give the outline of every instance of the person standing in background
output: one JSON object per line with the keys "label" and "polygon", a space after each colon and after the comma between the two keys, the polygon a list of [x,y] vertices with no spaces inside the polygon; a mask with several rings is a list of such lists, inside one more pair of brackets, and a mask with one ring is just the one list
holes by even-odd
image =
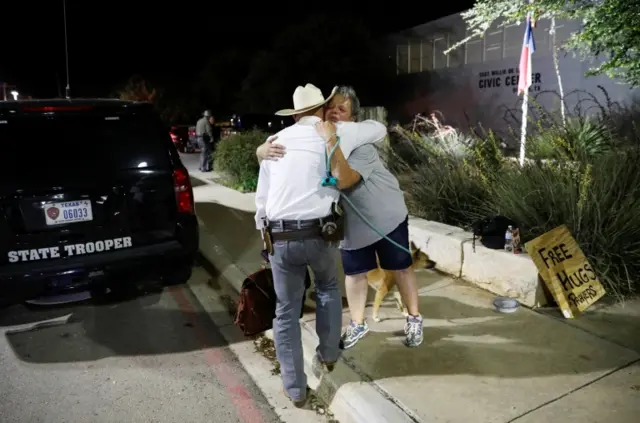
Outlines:
{"label": "person standing in background", "polygon": [[212,171],[212,156],[211,158],[212,151],[211,149],[214,137],[211,121],[214,118],[209,110],[205,110],[202,118],[199,119],[196,124],[196,138],[198,146],[200,149],[200,163],[199,170],[202,172],[208,172]]}

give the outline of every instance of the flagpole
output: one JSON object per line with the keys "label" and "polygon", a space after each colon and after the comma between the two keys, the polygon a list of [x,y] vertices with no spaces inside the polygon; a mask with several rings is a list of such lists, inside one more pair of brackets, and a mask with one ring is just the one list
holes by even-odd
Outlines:
{"label": "flagpole", "polygon": [[[524,166],[525,159],[526,145],[527,126],[528,120],[528,97],[529,99],[528,89],[525,89],[523,94],[522,109],[521,137],[520,152],[519,162],[520,166]],[[520,75],[520,79],[524,76]]]}
{"label": "flagpole", "polygon": [[[528,60],[526,68],[526,74],[519,74],[520,81],[524,81],[521,79],[526,77],[523,91],[522,114],[520,152],[519,163],[521,167],[525,165],[526,151],[526,141],[528,118],[528,111],[529,89],[532,77],[531,76],[532,69],[531,68],[532,61],[531,56],[533,52],[529,47],[528,52],[528,57],[524,60]],[[534,17],[530,11],[527,15],[525,33],[528,34],[531,22]],[[533,0],[529,0],[529,3],[533,3]],[[533,44],[533,48],[535,51],[535,44]],[[525,37],[525,44],[528,40]],[[532,32],[529,36],[533,37]],[[523,59],[521,55],[521,63]],[[521,86],[519,82],[519,90]],[[524,51],[524,44],[523,46],[523,53]]]}

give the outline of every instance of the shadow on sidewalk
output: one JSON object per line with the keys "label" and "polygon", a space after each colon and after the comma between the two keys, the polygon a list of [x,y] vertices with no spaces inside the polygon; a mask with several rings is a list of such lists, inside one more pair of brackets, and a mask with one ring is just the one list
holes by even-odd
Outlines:
{"label": "shadow on sidewalk", "polygon": [[[380,314],[383,320],[377,323],[369,319],[370,332],[353,348],[343,352],[342,361],[331,374],[324,373],[316,390],[323,393],[322,399],[330,403],[341,386],[357,384],[360,379],[374,383],[388,395],[426,421],[435,414],[444,421],[511,421],[519,415],[586,385],[611,372],[638,361],[638,354],[598,338],[584,331],[524,308],[509,316],[492,311],[489,294],[484,293],[485,304],[478,304],[458,291],[477,289],[455,282],[448,286],[438,288],[421,297],[420,305],[424,320],[424,344],[417,348],[404,347],[404,318],[390,301],[384,304]],[[603,391],[602,396],[614,392],[633,402],[633,386],[623,385],[613,391]],[[611,324],[638,327],[638,320],[618,316],[610,320]],[[314,320],[304,322],[308,330],[315,330]],[[358,377],[350,376],[347,367],[353,370]],[[372,315],[370,305],[366,315]]]}
{"label": "shadow on sidewalk", "polygon": [[255,251],[258,245],[257,252],[253,260],[260,260],[259,251],[262,243],[260,233],[256,228],[254,214],[219,204],[210,202],[196,202],[196,209],[199,217],[206,227],[217,239],[222,249],[226,251],[234,263],[238,264],[239,259],[245,254],[250,251]]}
{"label": "shadow on sidewalk", "polygon": [[[388,301],[380,314],[386,319],[379,323],[370,322],[371,332],[353,348],[344,352],[344,362],[364,379],[375,382],[412,409],[423,407],[429,402],[421,398],[421,390],[435,389],[434,398],[441,398],[447,392],[464,396],[474,392],[477,408],[486,398],[498,404],[506,391],[513,390],[520,407],[536,407],[540,396],[546,397],[543,402],[585,384],[610,371],[637,359],[637,354],[598,336],[522,307],[515,314],[507,315],[495,312],[492,305],[493,295],[474,287],[430,271],[428,276],[421,276],[420,309],[425,320],[424,343],[420,348],[407,349],[402,343],[404,318]],[[260,238],[255,226],[253,214],[213,203],[197,203],[199,217],[207,220],[207,226],[237,266],[252,267],[258,260]],[[639,321],[633,317],[613,315],[607,323],[613,326],[638,327]],[[335,374],[321,382],[321,387],[335,393],[338,387],[354,380],[343,380]],[[304,320],[307,327],[314,330],[314,319],[307,314]],[[307,313],[313,312],[313,302],[307,301]],[[348,322],[348,313],[344,313],[343,323]],[[532,383],[536,388],[525,388]]]}
{"label": "shadow on sidewalk", "polygon": [[[371,332],[352,349],[345,351],[344,356],[347,361],[373,380],[410,376],[473,375],[503,378],[523,378],[583,374],[609,370],[622,364],[625,355],[632,361],[633,352],[598,338],[584,331],[534,312],[523,307],[514,314],[508,315],[495,312],[491,305],[491,295],[455,281],[452,285],[430,291],[420,296],[420,309],[424,319],[424,344],[418,348],[408,349],[402,345],[404,318],[389,304],[385,305],[380,315],[387,318],[379,323],[370,322]],[[633,317],[613,316],[609,322],[613,326],[638,327],[640,322]]]}
{"label": "shadow on sidewalk", "polygon": [[[169,288],[111,298],[97,303],[93,301],[57,307],[40,307],[27,309],[23,306],[14,306],[0,315],[0,329],[4,329],[4,335],[18,358],[28,363],[68,363],[100,360],[108,357],[149,356],[192,352],[214,347],[225,347],[227,343],[213,322],[211,314],[204,311],[189,289],[183,286]],[[69,315],[68,321],[51,324],[41,323],[53,319],[61,318]],[[150,361],[148,365],[153,366],[158,362]],[[218,313],[227,315],[226,310]]]}
{"label": "shadow on sidewalk", "polygon": [[193,189],[194,188],[202,186],[208,185],[208,183],[192,175],[190,175],[190,178]]}

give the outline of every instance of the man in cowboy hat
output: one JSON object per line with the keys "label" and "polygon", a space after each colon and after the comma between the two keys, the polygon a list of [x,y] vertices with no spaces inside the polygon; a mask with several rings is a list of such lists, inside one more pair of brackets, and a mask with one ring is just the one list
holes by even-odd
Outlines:
{"label": "man in cowboy hat", "polygon": [[[297,87],[293,95],[293,109],[279,110],[275,115],[295,117],[297,123],[277,133],[278,142],[286,147],[288,154],[279,161],[266,160],[261,163],[255,200],[257,209],[255,218],[258,229],[262,231],[266,246],[269,251],[277,299],[276,314],[274,321],[274,340],[285,392],[298,408],[305,405],[307,397],[307,380],[304,371],[299,315],[302,306],[307,265],[313,269],[317,297],[316,330],[320,341],[317,351],[317,359],[331,370],[338,358],[342,321],[342,302],[337,280],[337,243],[332,240],[331,228],[335,229],[338,213],[335,208],[340,192],[332,186],[324,186],[321,182],[327,175],[327,148],[336,138],[325,141],[314,128],[324,120],[324,105],[334,96],[337,86],[326,100],[320,89],[311,84]],[[374,121],[342,123],[337,130],[341,150],[346,158],[356,148],[364,144],[377,142],[386,136],[386,126]]]}

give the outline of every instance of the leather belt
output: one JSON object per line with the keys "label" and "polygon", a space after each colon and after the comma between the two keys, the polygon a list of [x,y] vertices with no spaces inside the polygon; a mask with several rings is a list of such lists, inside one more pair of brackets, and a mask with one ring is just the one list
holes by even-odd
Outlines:
{"label": "leather belt", "polygon": [[273,241],[289,241],[320,237],[321,235],[321,227],[317,227],[313,228],[302,229],[282,232],[272,232],[271,236]]}
{"label": "leather belt", "polygon": [[334,222],[335,220],[333,216],[330,215],[323,218],[316,219],[302,220],[285,220],[269,221],[268,226],[271,231],[276,232],[294,231],[313,228],[321,228],[325,223],[330,222]]}
{"label": "leather belt", "polygon": [[296,240],[321,236],[321,231],[324,224],[335,220],[333,216],[328,216],[319,219],[299,220],[281,220],[268,222],[268,227],[271,233],[272,239],[274,241],[285,241]]}

